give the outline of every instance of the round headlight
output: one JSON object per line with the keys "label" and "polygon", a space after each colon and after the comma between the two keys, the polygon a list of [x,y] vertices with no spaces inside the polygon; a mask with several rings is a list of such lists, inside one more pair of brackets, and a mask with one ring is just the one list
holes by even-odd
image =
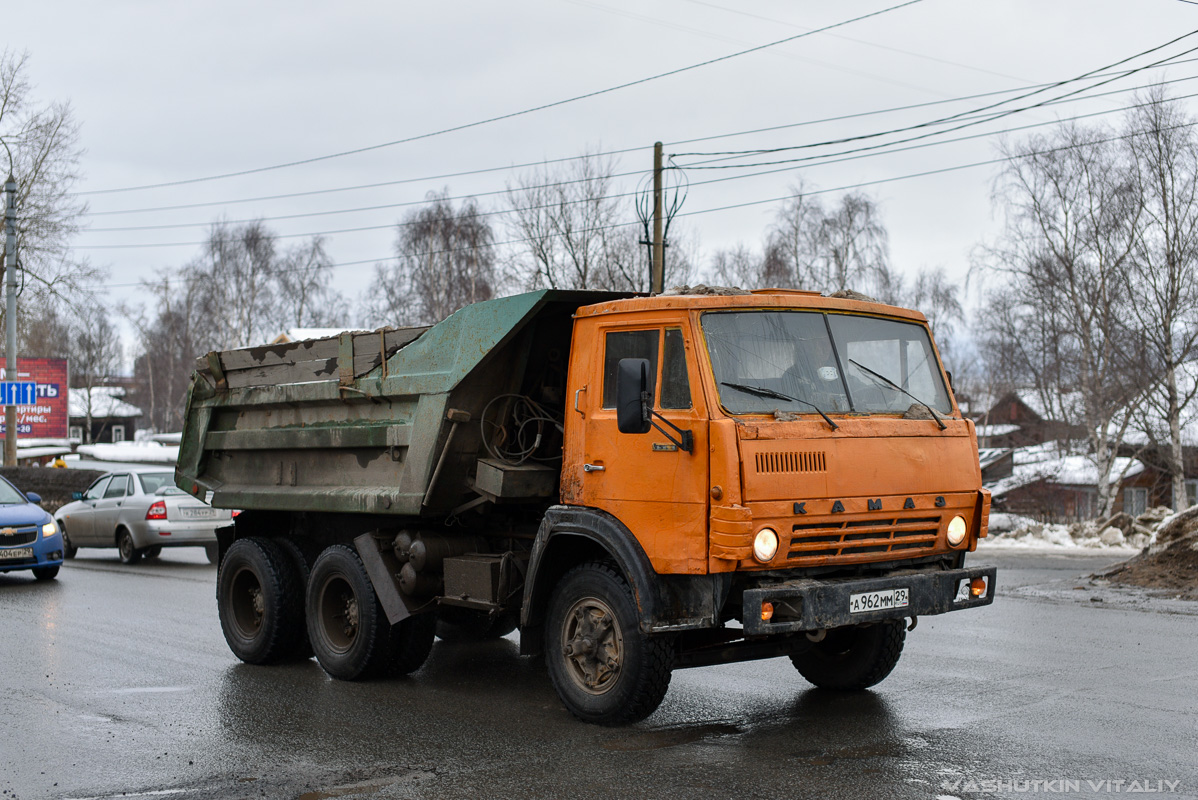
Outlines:
{"label": "round headlight", "polygon": [[777,551],[778,545],[778,537],[775,531],[769,528],[763,528],[755,535],[753,546],[753,553],[755,558],[759,561],[765,563],[773,559]]}
{"label": "round headlight", "polygon": [[959,516],[955,516],[948,525],[947,530],[947,539],[949,544],[954,547],[960,545],[963,541],[965,537],[967,529],[966,523],[963,517]]}

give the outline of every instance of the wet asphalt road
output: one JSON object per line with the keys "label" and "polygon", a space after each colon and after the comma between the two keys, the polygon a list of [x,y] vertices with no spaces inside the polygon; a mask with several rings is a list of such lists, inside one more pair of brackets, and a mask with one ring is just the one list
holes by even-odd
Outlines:
{"label": "wet asphalt road", "polygon": [[618,730],[576,723],[558,703],[541,662],[519,657],[514,638],[478,645],[437,644],[426,667],[408,679],[360,684],[333,682],[313,661],[281,667],[250,667],[235,661],[222,639],[214,603],[215,570],[197,549],[168,552],[159,560],[125,568],[107,551],[84,551],[51,583],[35,583],[26,572],[0,576],[0,800],[19,798],[378,798],[967,797],[1006,795],[1112,796],[1179,781],[1173,796],[1198,798],[1198,610],[1137,600],[1120,608],[1116,591],[1077,579],[1111,561],[1111,556],[986,555],[973,563],[999,563],[1000,597],[991,607],[920,620],[894,673],[873,691],[843,697],[809,688],[785,659],[677,672],[662,708],[645,722]]}

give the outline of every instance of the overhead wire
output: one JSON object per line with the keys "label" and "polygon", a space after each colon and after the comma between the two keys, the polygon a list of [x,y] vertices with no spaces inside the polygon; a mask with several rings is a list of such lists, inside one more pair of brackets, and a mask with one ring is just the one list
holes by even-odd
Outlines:
{"label": "overhead wire", "polygon": [[261,167],[201,177],[134,186],[76,192],[77,197],[138,191],[199,183],[244,176],[320,162],[406,144],[522,116],[619,91],[726,61],[885,14],[919,3],[924,0],[905,0],[904,2],[815,29],[697,63],[587,93],[521,110],[378,144],[345,150],[328,154]]}
{"label": "overhead wire", "polygon": [[[482,168],[420,177],[241,198],[234,198],[179,204],[95,211],[88,209],[83,215],[93,217],[164,212],[256,202],[261,202],[381,188],[416,183],[425,183],[453,178],[532,168],[599,157],[617,156],[646,150],[647,146],[638,146],[524,163]],[[664,146],[673,147],[704,142],[863,118],[1016,93],[1033,87],[1017,87],[944,99],[796,122],[666,142]],[[1141,86],[1090,95],[1092,99],[1136,90]],[[1198,62],[1198,58],[1171,61],[1170,66]],[[454,200],[486,195],[476,193],[449,198]],[[1133,70],[1124,70],[1114,74],[1121,77],[1131,74]],[[1149,85],[1166,85],[1177,81],[1169,80]],[[1034,85],[1047,87],[1054,84],[1046,83]],[[1059,102],[1076,102],[1072,98]]]}
{"label": "overhead wire", "polygon": [[[991,166],[1021,159],[1118,141],[1149,134],[1155,131],[1134,131],[1125,134],[1008,156],[1002,156],[991,159],[833,187],[802,192],[687,212],[679,212],[677,216],[688,217],[781,202],[799,197],[847,191],[906,180],[943,174],[986,166]],[[378,258],[265,271],[268,275],[370,264],[381,264],[396,259],[395,254]],[[159,280],[104,284],[98,287],[106,289],[171,284],[186,280],[186,278],[166,278]],[[406,257],[424,258],[428,256],[452,254],[479,248],[448,248],[401,254]],[[638,225],[638,220],[595,226],[577,231],[578,234],[593,233]],[[498,247],[529,242],[530,238],[519,238],[487,243],[484,247]],[[1198,121],[1161,128],[1161,132],[1198,127]],[[550,234],[548,238],[559,238],[565,234]]]}
{"label": "overhead wire", "polygon": [[[820,166],[888,155],[1029,130],[1058,124],[1114,114],[1150,105],[1153,101],[1052,120],[962,136],[862,153],[849,151],[845,154],[824,154],[807,166]],[[186,227],[212,227],[216,224],[232,225],[325,215],[339,212],[314,212],[305,214],[253,218],[173,225],[116,227],[107,229],[92,229],[86,232],[110,232],[167,229]],[[376,225],[275,235],[275,239],[300,238],[400,228],[415,225],[420,221],[401,221]],[[498,209],[462,215],[463,219],[483,218],[589,202],[589,197],[534,206],[519,206],[507,209]],[[205,245],[210,240],[177,242],[92,245],[75,245],[74,249],[141,249],[157,247],[192,247]],[[687,187],[708,185],[790,171],[791,167],[698,181],[687,181]],[[724,169],[772,166],[774,162],[763,164],[705,166],[675,165],[671,162],[670,169],[683,172],[692,169]],[[609,194],[608,199],[620,199],[639,195],[644,189],[638,188],[633,191]],[[588,180],[581,179],[533,186],[539,188],[563,186]],[[444,199],[451,200],[506,193],[506,191]],[[426,200],[392,204],[396,206],[424,205]],[[644,169],[612,176],[644,175]],[[1198,97],[1198,92],[1173,98],[1179,100]],[[1196,80],[1198,76],[1188,76],[1168,83]],[[776,163],[791,164],[793,159]],[[1076,102],[1076,99],[1060,102]]]}

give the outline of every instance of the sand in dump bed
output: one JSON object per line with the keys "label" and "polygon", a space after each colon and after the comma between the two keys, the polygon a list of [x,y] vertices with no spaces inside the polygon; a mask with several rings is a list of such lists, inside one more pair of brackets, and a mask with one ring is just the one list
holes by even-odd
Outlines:
{"label": "sand in dump bed", "polygon": [[1151,589],[1167,590],[1186,600],[1198,600],[1198,506],[1194,506],[1165,520],[1158,529],[1153,544],[1142,553],[1102,574],[1093,576],[1107,579],[1114,583],[1128,584]]}

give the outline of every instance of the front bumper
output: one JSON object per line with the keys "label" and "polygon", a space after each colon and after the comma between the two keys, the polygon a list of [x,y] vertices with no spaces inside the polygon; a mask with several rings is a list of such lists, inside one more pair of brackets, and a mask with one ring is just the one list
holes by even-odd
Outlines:
{"label": "front bumper", "polygon": [[[865,579],[831,580],[801,579],[747,589],[742,593],[743,629],[746,637],[826,629],[877,621],[939,614],[991,604],[993,600],[996,582],[996,567],[983,566],[945,571],[907,574]],[[885,593],[897,589],[907,589],[906,606],[851,612],[850,607],[851,596],[878,592]],[[983,596],[958,598],[962,580],[967,585],[973,578],[985,578],[988,585]],[[772,620],[762,620],[762,605],[771,602],[776,609]]]}
{"label": "front bumper", "polygon": [[[5,572],[35,568],[57,566],[63,564],[63,543],[61,532],[49,537],[43,537],[39,535],[35,541],[29,544],[0,548],[0,572]],[[27,550],[32,550],[32,556],[19,558],[3,557],[12,555],[17,551]]]}

